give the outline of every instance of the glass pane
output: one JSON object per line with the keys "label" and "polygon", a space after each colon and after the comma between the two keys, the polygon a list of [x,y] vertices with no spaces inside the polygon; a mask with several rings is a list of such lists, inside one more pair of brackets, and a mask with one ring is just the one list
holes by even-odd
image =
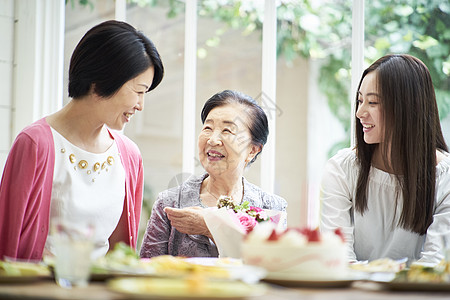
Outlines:
{"label": "glass pane", "polygon": [[[256,32],[252,30],[245,30],[246,23],[248,23],[248,14],[256,8],[252,5],[248,8],[235,4],[236,1],[223,1],[219,3],[215,1],[201,1],[198,22],[198,50],[197,73],[197,109],[196,116],[197,124],[196,134],[201,131],[200,113],[204,104],[213,94],[227,89],[240,91],[256,99],[261,95],[261,58],[262,48],[260,32]],[[259,186],[260,157],[250,167],[244,176],[251,182]],[[197,164],[196,172],[200,174],[204,172],[201,164]],[[264,0],[259,2],[264,4]]]}
{"label": "glass pane", "polygon": [[[280,98],[279,104],[288,115],[283,119],[287,125],[280,134],[278,143],[292,144],[288,147],[279,146],[280,151],[285,151],[284,156],[285,174],[282,183],[288,182],[287,188],[290,202],[297,206],[296,223],[313,227],[318,226],[319,214],[319,192],[323,169],[327,160],[339,150],[350,145],[350,133],[351,107],[349,97],[349,92],[351,81],[351,38],[352,2],[345,0],[333,1],[284,1],[278,9],[279,21],[279,70],[283,64],[291,67],[279,72],[278,81],[279,89],[293,94],[284,100]],[[299,153],[301,164],[289,169],[289,159],[295,162]]]}
{"label": "glass pane", "polygon": [[[199,97],[198,110],[211,93],[227,88],[238,89],[258,99],[263,106],[268,109],[269,117],[277,117],[276,136],[276,188],[275,192],[288,200],[288,223],[292,226],[306,225],[308,217],[317,221],[318,197],[318,189],[323,166],[334,150],[349,144],[350,110],[348,91],[350,85],[351,1],[322,1],[312,4],[308,1],[280,1],[277,8],[278,20],[278,29],[277,100],[275,105],[272,100],[261,96],[261,33],[263,17],[263,1],[224,1],[200,1],[199,40],[199,54],[205,58],[199,58],[198,93]],[[260,165],[254,164],[246,175],[254,184],[259,182]],[[228,26],[207,20],[207,16],[223,22]],[[311,191],[311,202],[307,200],[308,187]]]}
{"label": "glass pane", "polygon": [[135,141],[140,148],[144,164],[145,187],[144,194],[144,202],[141,219],[141,230],[145,229],[146,224],[151,212],[151,208],[159,192],[178,185],[186,178],[182,173],[183,84],[184,68],[184,36],[185,32],[184,13],[184,4],[180,4],[180,12],[168,18],[169,6],[165,4],[156,6],[147,5],[142,7],[132,3],[127,9],[127,21],[143,32],[153,41],[159,52],[163,62],[165,70],[164,78],[157,88],[146,95],[144,110],[136,115],[135,119],[125,129],[125,134]]}
{"label": "glass pane", "polygon": [[450,142],[450,37],[450,3],[446,1],[439,1],[405,0],[399,1],[375,0],[367,3],[365,14],[366,24],[366,61],[368,65],[385,54],[392,53],[406,53],[417,57],[425,63],[430,71],[435,89],[443,131],[447,144]]}
{"label": "glass pane", "polygon": [[63,104],[66,104],[69,100],[67,88],[68,86],[68,72],[71,55],[78,43],[86,32],[94,26],[103,21],[114,19],[115,6],[114,1],[100,0],[93,2],[94,1],[89,1],[84,5],[79,4],[78,1],[71,0],[73,1],[67,1],[65,8],[65,28],[64,59],[64,71]]}
{"label": "glass pane", "polygon": [[[200,111],[205,101],[216,92],[226,89],[239,90],[257,99],[268,113],[269,117],[277,117],[276,138],[276,192],[288,201],[289,226],[306,225],[308,217],[313,223],[317,221],[318,191],[323,165],[336,150],[349,144],[350,106],[348,92],[350,84],[351,6],[350,0],[332,1],[280,1],[277,8],[278,20],[277,104],[261,95],[261,68],[262,52],[261,33],[263,18],[263,1],[235,1],[231,0],[213,1],[199,1],[198,36],[196,136],[200,130]],[[184,47],[184,3],[180,1],[159,2],[141,1],[147,5],[128,4],[127,21],[147,34],[154,42],[161,54],[166,70],[165,78],[157,89],[147,95],[144,111],[136,115],[134,120],[125,129],[124,133],[137,143],[143,155],[145,168],[145,203],[142,219],[146,222],[152,203],[158,193],[183,181],[182,166],[182,122]],[[95,1],[94,9],[84,8],[82,15],[78,8],[66,13],[66,62],[74,47],[86,30],[102,20],[114,18],[114,5],[112,1]],[[260,181],[261,164],[259,158],[244,175],[248,180],[258,185]],[[201,174],[204,170],[197,161],[196,174]],[[308,188],[311,197],[308,203]]]}

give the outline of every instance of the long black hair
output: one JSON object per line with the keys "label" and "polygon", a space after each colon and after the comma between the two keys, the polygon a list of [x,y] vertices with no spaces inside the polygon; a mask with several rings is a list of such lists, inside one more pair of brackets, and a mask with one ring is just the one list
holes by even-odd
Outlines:
{"label": "long black hair", "polygon": [[[399,222],[400,226],[406,229],[419,234],[425,234],[433,219],[435,195],[436,160],[436,149],[448,151],[441,129],[435,94],[430,74],[424,63],[415,57],[408,55],[388,55],[379,59],[364,71],[358,87],[358,92],[365,75],[375,71],[377,91],[380,97],[380,101],[384,123],[383,146],[380,150],[385,161],[385,165],[391,166],[403,195],[402,209]],[[357,159],[360,166],[355,203],[356,210],[363,214],[367,207],[367,186],[373,153],[380,144],[365,144],[362,125],[355,114]]]}

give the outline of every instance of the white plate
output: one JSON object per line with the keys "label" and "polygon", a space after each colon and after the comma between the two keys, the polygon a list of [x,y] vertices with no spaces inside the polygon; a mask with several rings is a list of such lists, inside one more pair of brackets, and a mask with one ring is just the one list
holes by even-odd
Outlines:
{"label": "white plate", "polygon": [[206,281],[193,282],[192,280],[161,278],[117,278],[108,282],[108,287],[112,290],[119,293],[127,295],[127,298],[138,299],[230,299],[242,299],[247,297],[260,296],[266,293],[267,287],[262,284],[251,285],[238,281]]}
{"label": "white plate", "polygon": [[343,279],[345,278],[339,279],[327,279],[320,280],[294,279],[278,279],[273,277],[271,278],[266,278],[262,280],[269,283],[280,285],[287,287],[297,287],[320,288],[343,288],[348,287],[356,280],[351,278]]}
{"label": "white plate", "polygon": [[280,272],[269,272],[267,276],[263,279],[264,281],[284,286],[297,287],[329,288],[338,288],[347,287],[351,285],[354,281],[361,280],[368,280],[364,274],[355,273],[351,271],[346,274],[342,276],[338,277],[328,277],[330,278],[322,277],[312,277],[305,274],[286,273]]}

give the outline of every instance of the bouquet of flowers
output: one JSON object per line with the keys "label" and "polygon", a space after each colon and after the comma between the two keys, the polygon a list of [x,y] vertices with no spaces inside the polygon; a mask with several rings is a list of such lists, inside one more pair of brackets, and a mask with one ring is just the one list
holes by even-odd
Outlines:
{"label": "bouquet of flowers", "polygon": [[245,201],[239,205],[234,203],[230,196],[221,196],[218,201],[217,207],[212,208],[208,208],[204,215],[204,219],[207,226],[212,235],[219,252],[219,257],[226,257],[241,258],[241,247],[244,237],[256,227],[263,223],[267,226],[271,226],[276,230],[282,230],[286,225],[286,213],[272,210],[264,210],[258,207],[250,206],[249,202]]}

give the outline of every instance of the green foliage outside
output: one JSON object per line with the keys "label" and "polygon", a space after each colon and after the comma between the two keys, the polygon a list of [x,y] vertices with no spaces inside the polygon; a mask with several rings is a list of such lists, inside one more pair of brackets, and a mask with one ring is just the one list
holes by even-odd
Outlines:
{"label": "green foliage outside", "polygon": [[90,0],[65,0],[65,4],[68,5],[69,3],[72,9],[74,8],[76,3],[77,3],[81,6],[89,6],[92,10],[94,7],[94,5],[92,1]]}
{"label": "green foliage outside", "polygon": [[[330,157],[339,149],[350,145],[350,127],[352,115],[349,93],[351,78],[351,38],[352,0],[326,0],[322,1],[304,0],[281,0],[278,9],[277,55],[290,63],[297,57],[308,59],[321,59],[321,66],[318,86],[327,99],[330,110],[341,123],[346,133],[347,138],[333,146],[329,153]],[[435,88],[441,119],[445,118],[450,112],[450,2],[441,0],[372,0],[365,2],[365,60],[368,65],[387,53],[408,53],[421,59],[429,67]],[[219,46],[221,36],[227,29],[241,29],[243,35],[262,30],[264,0],[198,0],[199,17],[208,17],[223,22],[224,27],[208,40],[204,46],[199,48],[199,56],[207,55],[207,48]],[[172,18],[184,12],[185,5],[184,1],[174,0],[127,0],[132,4],[142,6],[160,6],[167,7],[167,17]],[[90,0],[65,0],[72,3],[77,2],[83,5],[93,5]]]}

